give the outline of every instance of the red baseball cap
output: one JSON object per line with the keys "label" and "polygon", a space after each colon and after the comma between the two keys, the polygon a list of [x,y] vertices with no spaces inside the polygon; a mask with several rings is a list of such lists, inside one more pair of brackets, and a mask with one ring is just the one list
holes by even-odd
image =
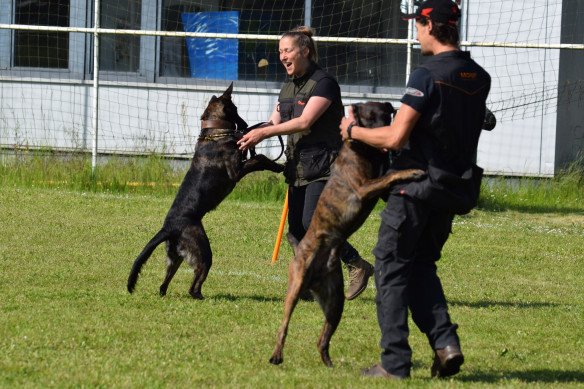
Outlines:
{"label": "red baseball cap", "polygon": [[450,0],[427,0],[417,4],[417,9],[415,13],[402,15],[403,20],[427,18],[440,23],[445,23],[456,24],[460,17],[461,13],[457,4]]}

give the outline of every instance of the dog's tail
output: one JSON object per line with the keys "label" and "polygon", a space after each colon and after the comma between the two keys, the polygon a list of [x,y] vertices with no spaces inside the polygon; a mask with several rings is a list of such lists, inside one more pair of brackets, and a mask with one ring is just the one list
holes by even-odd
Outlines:
{"label": "dog's tail", "polygon": [[129,293],[132,293],[134,290],[142,267],[146,262],[149,258],[157,246],[163,242],[169,239],[170,235],[169,232],[162,228],[147,244],[134,262],[128,279],[127,288]]}

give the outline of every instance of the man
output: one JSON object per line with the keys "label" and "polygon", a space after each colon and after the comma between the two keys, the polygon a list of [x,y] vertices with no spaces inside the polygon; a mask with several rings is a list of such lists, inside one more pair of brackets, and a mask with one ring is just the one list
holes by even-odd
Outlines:
{"label": "man", "polygon": [[442,248],[449,235],[454,215],[467,213],[476,205],[483,170],[474,164],[479,137],[485,116],[485,103],[490,87],[490,76],[465,53],[459,49],[458,22],[461,10],[450,0],[427,0],[419,5],[415,14],[404,15],[404,19],[416,19],[417,38],[423,55],[429,56],[425,63],[412,72],[398,112],[392,125],[371,130],[357,126],[352,115],[342,119],[340,127],[343,139],[355,139],[382,149],[394,150],[391,169],[419,168],[428,171],[427,178],[419,182],[404,184],[393,189],[382,213],[377,246],[374,250],[377,313],[381,334],[381,363],[364,371],[363,375],[399,379],[409,377],[411,368],[411,350],[408,343],[408,308],[414,322],[427,337],[435,355],[431,370],[432,377],[446,377],[457,373],[464,360],[456,330],[458,326],[451,322],[441,283],[437,275],[435,262],[440,258]]}

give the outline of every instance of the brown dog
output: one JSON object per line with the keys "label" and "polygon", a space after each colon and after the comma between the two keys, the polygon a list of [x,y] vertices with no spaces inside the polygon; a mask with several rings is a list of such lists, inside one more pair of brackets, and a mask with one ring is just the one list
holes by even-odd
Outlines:
{"label": "brown dog", "polygon": [[257,155],[251,150],[251,159],[240,151],[236,141],[247,131],[248,125],[239,115],[236,107],[231,98],[233,84],[219,97],[213,96],[201,118],[201,132],[190,167],[180,187],[161,229],[149,242],[134,262],[128,279],[127,288],[131,294],[134,290],[141,269],[156,247],[166,241],[167,261],[166,276],[159,290],[162,297],[166,294],[168,286],[184,259],[194,268],[194,278],[189,293],[194,299],[203,299],[201,288],[212,264],[212,254],[210,244],[202,224],[202,219],[204,215],[218,206],[221,202],[234,188],[237,182],[248,173],[261,170],[269,170],[275,172],[283,172],[283,166],[272,161],[263,155]]}
{"label": "brown dog", "polygon": [[[300,244],[288,233],[288,239],[294,248],[295,256],[289,267],[289,279],[285,303],[284,318],[278,333],[276,346],[270,361],[273,365],[283,363],[283,349],[290,318],[301,294],[310,290],[324,312],[325,320],[317,346],[323,362],[331,368],[332,364],[329,354],[329,346],[330,340],[340,321],[344,305],[343,278],[338,252],[345,240],[361,226],[374,207],[380,195],[396,182],[421,178],[425,172],[418,170],[406,170],[392,173],[379,177],[388,155],[363,143],[352,141],[346,141],[333,165],[331,175],[321,195],[309,227]],[[371,102],[352,106],[360,126],[372,128],[390,124],[394,110],[391,104]]]}

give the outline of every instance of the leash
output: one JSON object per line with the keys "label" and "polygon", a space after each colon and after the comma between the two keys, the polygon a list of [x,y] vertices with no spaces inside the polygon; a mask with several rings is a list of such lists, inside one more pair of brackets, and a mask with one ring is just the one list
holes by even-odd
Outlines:
{"label": "leash", "polygon": [[[284,152],[284,144],[283,139],[281,135],[277,135],[278,140],[280,145],[280,150],[281,148],[280,154],[274,159],[270,159],[274,162],[280,159],[282,156]],[[244,133],[244,134],[250,131],[268,123],[269,122],[261,122],[247,128]]]}

